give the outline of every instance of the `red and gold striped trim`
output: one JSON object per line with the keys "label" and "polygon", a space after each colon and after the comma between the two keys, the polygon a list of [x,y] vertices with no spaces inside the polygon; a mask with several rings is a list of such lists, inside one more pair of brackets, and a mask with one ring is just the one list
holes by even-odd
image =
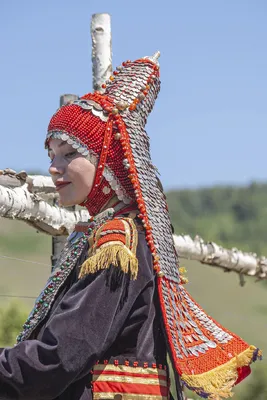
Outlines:
{"label": "red and gold striped trim", "polygon": [[167,400],[169,397],[169,388],[167,374],[166,370],[163,369],[153,368],[132,367],[123,365],[99,364],[94,367],[92,380],[93,396],[94,399],[112,399],[116,398],[120,395],[122,399],[131,400],[143,399],[146,400]]}
{"label": "red and gold striped trim", "polygon": [[115,218],[104,223],[97,230],[96,228],[88,239],[89,245],[88,257],[82,265],[80,270],[79,279],[91,273],[95,273],[101,270],[109,268],[111,266],[120,268],[122,272],[129,274],[131,279],[136,279],[138,274],[138,260],[136,256],[136,253],[138,241],[138,233],[134,221],[130,218]]}

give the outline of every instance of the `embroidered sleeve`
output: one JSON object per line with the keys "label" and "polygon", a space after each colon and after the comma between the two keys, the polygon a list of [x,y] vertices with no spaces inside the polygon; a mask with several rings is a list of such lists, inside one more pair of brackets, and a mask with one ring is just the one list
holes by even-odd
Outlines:
{"label": "embroidered sleeve", "polygon": [[120,269],[122,272],[130,275],[131,279],[135,280],[137,278],[138,270],[138,261],[136,255],[137,242],[138,238],[137,229],[132,219],[128,218],[116,218],[105,223],[95,231],[88,241],[90,246],[87,260],[82,264],[79,275],[79,279],[89,274],[94,273],[112,266]]}

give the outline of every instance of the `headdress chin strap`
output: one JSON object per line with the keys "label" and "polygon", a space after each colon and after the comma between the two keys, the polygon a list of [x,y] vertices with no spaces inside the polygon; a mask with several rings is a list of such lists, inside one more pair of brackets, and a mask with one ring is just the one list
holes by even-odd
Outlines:
{"label": "headdress chin strap", "polygon": [[85,201],[79,205],[85,206],[88,210],[90,214],[95,214],[99,211],[99,207],[103,207],[115,194],[108,184],[103,175],[105,165],[108,154],[110,142],[111,142],[113,125],[113,118],[112,114],[110,114],[107,122],[104,137],[102,149],[97,167],[95,176],[92,188]]}
{"label": "headdress chin strap", "polygon": [[93,199],[96,195],[98,191],[98,188],[101,183],[103,179],[103,173],[109,149],[109,146],[111,141],[113,124],[112,115],[110,115],[106,125],[106,128],[103,143],[102,149],[99,160],[93,185],[92,189],[88,197],[88,198]]}

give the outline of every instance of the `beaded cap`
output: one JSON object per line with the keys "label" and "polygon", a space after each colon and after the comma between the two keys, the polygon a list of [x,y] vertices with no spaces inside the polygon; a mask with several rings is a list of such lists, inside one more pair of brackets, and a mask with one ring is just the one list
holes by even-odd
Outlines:
{"label": "beaded cap", "polygon": [[153,107],[160,88],[158,53],[153,56],[122,63],[103,86],[105,90],[103,94],[98,93],[88,94],[68,105],[61,107],[52,118],[48,128],[47,143],[51,137],[64,139],[98,167],[93,187],[85,203],[90,211],[97,212],[105,200],[115,194],[126,203],[136,201],[140,212],[139,216],[146,230],[146,238],[153,257],[153,264],[157,277],[159,297],[165,329],[172,360],[176,371],[187,386],[203,397],[213,399],[228,396],[231,388],[238,379],[245,375],[245,368],[260,355],[258,350],[227,330],[206,314],[182,286],[183,278],[179,276],[178,257],[175,250],[170,219],[165,196],[150,157],[149,139],[145,131],[146,120]]}

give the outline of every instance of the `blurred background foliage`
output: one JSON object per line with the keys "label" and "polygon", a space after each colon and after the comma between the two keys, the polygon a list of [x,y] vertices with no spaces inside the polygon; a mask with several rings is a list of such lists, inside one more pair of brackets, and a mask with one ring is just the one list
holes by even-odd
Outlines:
{"label": "blurred background foliage", "polygon": [[[213,241],[228,248],[236,247],[245,251],[255,252],[259,255],[267,255],[267,184],[252,183],[246,187],[216,187],[194,190],[174,190],[167,193],[168,204],[176,234],[200,235],[206,241]],[[15,339],[31,308],[35,299],[44,285],[50,273],[51,237],[37,232],[25,223],[1,218],[0,224],[0,347],[11,346],[15,343]],[[238,276],[233,273],[224,273],[222,270],[191,261],[181,259],[181,265],[186,267],[189,280],[187,289],[209,314],[250,343],[260,347],[267,355],[267,302],[267,283],[256,283],[254,278],[245,277],[246,285],[240,288]],[[267,400],[267,363],[265,358],[252,366],[253,372],[250,377],[235,388],[235,400]],[[189,398],[199,399],[191,393],[187,392]]]}
{"label": "blurred background foliage", "polygon": [[173,224],[177,234],[186,233],[194,236],[198,234],[203,237],[206,241],[214,241],[227,247],[235,247],[260,254],[267,254],[267,184],[252,183],[246,187],[236,187],[232,186],[226,187],[216,187],[194,190],[171,191],[167,193],[168,202]]}
{"label": "blurred background foliage", "polygon": [[26,319],[28,314],[26,309],[24,305],[18,301],[13,300],[4,308],[0,309],[0,347],[11,346],[15,345],[16,337]]}

